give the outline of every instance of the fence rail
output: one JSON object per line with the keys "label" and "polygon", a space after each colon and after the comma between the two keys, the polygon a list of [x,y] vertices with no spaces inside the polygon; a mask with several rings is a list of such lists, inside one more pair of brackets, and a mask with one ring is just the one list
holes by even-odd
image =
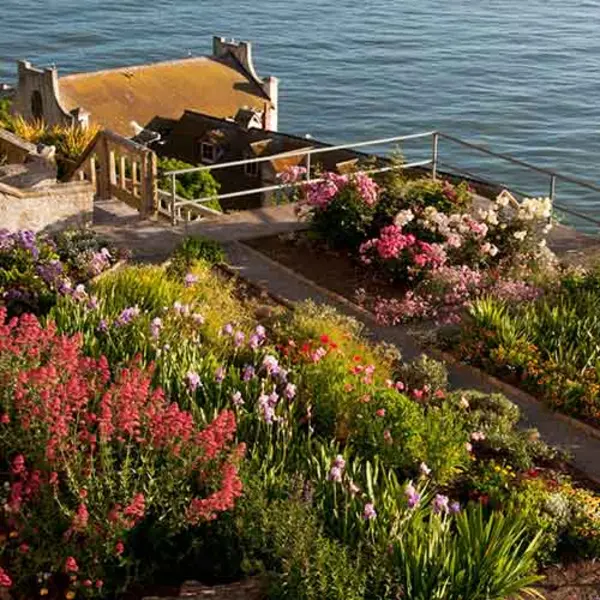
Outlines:
{"label": "fence rail", "polygon": [[[177,223],[184,208],[197,207],[212,200],[228,199],[279,191],[292,187],[322,181],[320,177],[312,178],[313,157],[337,151],[396,144],[409,141],[429,140],[429,148],[430,158],[401,165],[387,166],[375,169],[366,169],[362,171],[370,174],[386,172],[395,169],[411,169],[428,167],[433,179],[453,173],[465,175],[477,182],[499,188],[505,188],[521,196],[529,195],[509,185],[488,178],[479,176],[467,167],[450,164],[440,158],[440,139],[526,169],[549,178],[547,195],[551,198],[555,209],[566,214],[580,218],[600,228],[600,220],[557,202],[557,182],[565,182],[586,190],[600,193],[600,185],[583,179],[560,173],[554,170],[537,166],[503,153],[493,151],[482,146],[439,131],[426,132],[383,138],[339,145],[308,148],[255,158],[201,166],[164,172],[161,176],[170,178],[171,182],[170,205],[168,211],[173,224]],[[178,176],[194,172],[213,171],[302,156],[304,158],[306,170],[305,178],[299,182],[270,185],[191,200],[179,199],[175,193]],[[387,157],[373,153],[374,158],[385,161],[390,161]],[[161,204],[161,213],[166,214],[168,209]],[[440,167],[449,169],[450,173],[439,169]],[[165,195],[161,193],[161,200],[165,200]]]}

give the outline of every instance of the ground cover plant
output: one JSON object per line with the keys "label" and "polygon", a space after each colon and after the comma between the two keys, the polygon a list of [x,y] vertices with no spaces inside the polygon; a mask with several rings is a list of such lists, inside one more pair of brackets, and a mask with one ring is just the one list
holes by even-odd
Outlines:
{"label": "ground cover plant", "polygon": [[84,283],[108,269],[126,255],[88,230],[84,229],[73,229],[52,235],[48,235],[26,231],[10,232],[0,229],[0,296],[10,315],[25,312],[42,314],[48,311],[60,294],[78,294],[78,285]]}
{"label": "ground cover plant", "polygon": [[159,582],[178,585],[186,578],[219,583],[262,572],[270,599],[514,598],[535,595],[536,568],[568,551],[584,557],[597,555],[600,543],[599,498],[569,479],[558,455],[533,432],[516,429],[520,411],[503,397],[449,389],[443,366],[428,358],[405,364],[396,348],[368,343],[359,324],[326,307],[306,303],[291,313],[264,313],[260,316],[235,294],[235,282],[225,281],[204,260],[193,260],[196,244],[187,243],[177,267],[129,266],[105,274],[74,293],[60,294],[40,323],[28,315],[0,327],[1,443],[6,499],[2,509],[1,584],[18,597],[109,597],[133,586]]}
{"label": "ground cover plant", "polygon": [[598,341],[600,337],[600,291],[598,266],[587,270],[567,269],[546,286],[544,296],[528,304],[518,305],[491,297],[481,299],[473,305],[458,335],[446,336],[444,342],[467,360],[492,372],[515,382],[543,398],[554,408],[587,421],[596,426],[600,426],[600,361]]}

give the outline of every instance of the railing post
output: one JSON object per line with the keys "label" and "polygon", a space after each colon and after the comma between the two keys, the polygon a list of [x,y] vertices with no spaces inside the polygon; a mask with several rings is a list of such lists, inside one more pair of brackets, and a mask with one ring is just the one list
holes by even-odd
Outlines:
{"label": "railing post", "polygon": [[438,157],[439,135],[437,132],[434,132],[432,138],[432,158],[431,162],[432,168],[432,179],[436,181],[437,175]]}
{"label": "railing post", "polygon": [[554,203],[556,195],[556,184],[557,178],[555,174],[551,174],[550,184],[550,186],[549,197],[553,204]]}
{"label": "railing post", "polygon": [[311,172],[311,153],[307,153],[306,166],[306,179],[307,183],[310,181],[311,177],[310,170]]}
{"label": "railing post", "polygon": [[176,200],[176,176],[174,173],[171,177],[171,219],[172,225],[177,225]]}

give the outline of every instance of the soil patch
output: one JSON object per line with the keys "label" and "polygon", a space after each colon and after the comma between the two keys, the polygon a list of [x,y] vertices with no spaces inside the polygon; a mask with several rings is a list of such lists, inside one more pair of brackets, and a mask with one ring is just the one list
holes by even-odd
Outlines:
{"label": "soil patch", "polygon": [[584,561],[565,566],[557,566],[546,569],[542,574],[547,578],[536,588],[543,594],[547,600],[598,600],[600,596],[600,561]]}
{"label": "soil patch", "polygon": [[401,297],[406,290],[397,284],[383,278],[360,263],[346,251],[332,249],[322,242],[311,238],[308,232],[303,231],[247,240],[245,244],[261,252],[270,258],[293,270],[319,285],[340,295],[356,303],[356,290],[361,289],[365,290],[367,298],[372,299],[378,297]]}

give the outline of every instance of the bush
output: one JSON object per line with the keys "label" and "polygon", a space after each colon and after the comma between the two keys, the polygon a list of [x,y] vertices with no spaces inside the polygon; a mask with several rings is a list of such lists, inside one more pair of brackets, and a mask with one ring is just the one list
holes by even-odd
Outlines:
{"label": "bush", "polygon": [[183,278],[195,262],[201,260],[211,265],[222,263],[226,261],[226,255],[221,245],[218,241],[200,236],[193,237],[188,236],[180,243],[171,256],[171,263],[169,267],[169,272]]}
{"label": "bush", "polygon": [[243,501],[238,512],[238,525],[247,564],[255,571],[257,563],[272,573],[272,582],[268,597],[272,599],[308,600],[363,600],[365,591],[366,576],[359,564],[347,548],[325,536],[310,505],[309,498],[302,498],[302,490],[290,489],[291,496],[269,500],[265,496],[264,484],[253,483],[254,489]]}
{"label": "bush", "polygon": [[[208,170],[204,170],[178,175],[176,178],[176,194],[181,198],[189,200],[195,200],[203,198],[210,198],[210,201],[203,203],[203,205],[217,211],[223,212],[217,197],[219,193],[220,185]],[[158,168],[161,173],[176,170],[190,169],[194,166],[174,158],[168,158],[160,157],[158,160]],[[159,188],[170,193],[172,192],[172,183],[170,177],[161,177],[158,182]]]}
{"label": "bush", "polygon": [[73,230],[51,237],[29,231],[20,231],[13,233],[0,230],[0,292],[3,304],[7,307],[10,314],[20,314],[25,311],[37,314],[45,314],[55,302],[58,295],[79,293],[76,284],[84,282],[106,270],[120,257],[117,251],[87,230]]}
{"label": "bush", "polygon": [[409,208],[413,210],[423,209],[427,207],[432,207],[441,212],[450,214],[462,211],[469,208],[472,202],[473,197],[469,185],[465,182],[461,182],[457,187],[445,180],[433,180],[429,178],[422,178],[412,181],[408,181],[402,191],[402,204],[399,208]]}
{"label": "bush", "polygon": [[[191,415],[165,399],[161,389],[151,389],[151,373],[133,365],[116,373],[112,382],[107,360],[82,357],[79,338],[59,337],[52,326],[43,329],[33,317],[25,317],[17,324],[5,322],[6,311],[0,310],[0,376],[5,384],[1,396],[3,456],[10,494],[4,507],[3,528],[11,532],[2,550],[3,560],[19,591],[36,596],[51,587],[74,595],[82,585],[88,595],[104,596],[127,584],[129,572],[145,575],[129,542],[140,527],[151,537],[154,523],[165,536],[208,520],[231,508],[242,491],[235,464],[242,448],[231,448],[235,432],[235,416],[226,410],[203,430]],[[36,582],[40,571],[51,575],[41,583]]]}

